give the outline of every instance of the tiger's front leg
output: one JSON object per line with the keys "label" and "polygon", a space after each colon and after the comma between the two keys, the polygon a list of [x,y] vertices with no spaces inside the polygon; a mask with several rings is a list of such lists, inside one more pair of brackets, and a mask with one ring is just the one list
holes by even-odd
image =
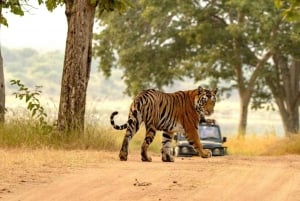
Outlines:
{"label": "tiger's front leg", "polygon": [[169,134],[164,132],[163,134],[162,143],[162,147],[161,151],[162,155],[162,161],[165,162],[174,162],[174,158],[172,154],[172,149],[171,145],[172,141],[172,135]]}
{"label": "tiger's front leg", "polygon": [[156,129],[154,127],[150,126],[151,127],[146,126],[146,136],[142,145],[141,150],[141,160],[145,162],[152,162],[152,158],[148,155],[147,151],[150,144],[151,144],[154,139],[156,133]]}
{"label": "tiger's front leg", "polygon": [[197,130],[192,129],[194,130],[189,130],[185,133],[187,133],[186,139],[187,138],[190,144],[193,145],[194,149],[199,153],[202,158],[208,158],[212,157],[212,153],[211,151],[207,149],[203,149],[203,147],[200,141]]}
{"label": "tiger's front leg", "polygon": [[203,147],[200,141],[199,140],[199,144],[196,142],[194,145],[194,147],[198,152],[202,158],[208,158],[212,157],[212,153],[211,150],[207,149],[203,149]]}

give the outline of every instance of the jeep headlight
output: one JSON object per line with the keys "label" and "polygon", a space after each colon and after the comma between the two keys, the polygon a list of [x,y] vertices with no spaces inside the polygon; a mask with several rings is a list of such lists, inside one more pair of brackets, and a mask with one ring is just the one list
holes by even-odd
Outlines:
{"label": "jeep headlight", "polygon": [[221,155],[221,149],[220,148],[217,148],[213,149],[212,153],[214,154],[212,155]]}
{"label": "jeep headlight", "polygon": [[185,154],[189,152],[187,147],[182,147],[181,150],[181,152]]}

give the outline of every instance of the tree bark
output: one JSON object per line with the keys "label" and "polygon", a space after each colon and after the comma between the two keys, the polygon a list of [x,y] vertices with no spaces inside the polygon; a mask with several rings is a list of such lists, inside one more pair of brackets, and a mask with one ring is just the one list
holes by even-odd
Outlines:
{"label": "tree bark", "polygon": [[248,114],[248,108],[251,96],[251,94],[249,93],[246,95],[244,95],[240,96],[241,101],[240,102],[240,118],[238,126],[238,137],[244,137],[246,133],[247,124]]}
{"label": "tree bark", "polygon": [[1,52],[1,48],[0,51],[0,124],[4,123],[5,119],[5,88],[4,71],[3,60]]}
{"label": "tree bark", "polygon": [[281,117],[284,129],[286,135],[299,133],[299,115],[300,93],[300,61],[295,59],[290,60],[286,57],[279,54],[277,54],[273,57],[274,65],[273,72],[269,75],[275,75],[267,78],[266,79],[267,84],[272,92],[279,110]]}
{"label": "tree bark", "polygon": [[67,0],[65,4],[66,5],[66,9],[65,13],[67,18],[68,26],[65,54],[63,72],[61,84],[61,92],[59,109],[58,120],[58,130],[63,131],[83,131],[84,127],[84,122],[86,99],[86,95],[90,72],[92,52],[92,39],[94,19],[96,7],[96,4],[91,4],[89,0]]}

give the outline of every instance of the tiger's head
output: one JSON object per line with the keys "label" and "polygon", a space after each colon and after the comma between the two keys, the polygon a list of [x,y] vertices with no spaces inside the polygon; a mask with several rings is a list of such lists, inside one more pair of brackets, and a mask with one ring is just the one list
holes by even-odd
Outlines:
{"label": "tiger's head", "polygon": [[199,86],[197,90],[197,94],[198,94],[195,98],[195,106],[196,110],[199,115],[207,116],[211,115],[214,111],[214,105],[215,107],[216,99],[217,89],[211,90],[205,89],[200,86]]}

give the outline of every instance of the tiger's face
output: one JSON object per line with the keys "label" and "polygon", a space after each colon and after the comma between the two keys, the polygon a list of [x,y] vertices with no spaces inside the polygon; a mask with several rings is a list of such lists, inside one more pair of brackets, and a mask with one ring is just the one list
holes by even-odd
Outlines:
{"label": "tiger's face", "polygon": [[214,107],[216,102],[216,99],[217,89],[213,90],[203,89],[203,88],[199,86],[197,90],[198,90],[198,94],[195,98],[195,105],[197,113],[203,115],[207,116],[211,115],[214,111]]}

